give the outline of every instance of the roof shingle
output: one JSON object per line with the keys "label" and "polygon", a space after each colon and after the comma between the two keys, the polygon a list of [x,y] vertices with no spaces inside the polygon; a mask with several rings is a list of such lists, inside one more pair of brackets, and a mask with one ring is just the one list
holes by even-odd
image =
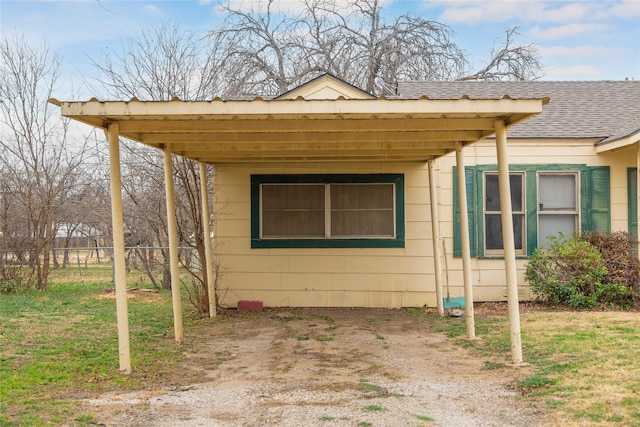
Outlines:
{"label": "roof shingle", "polygon": [[498,99],[506,95],[514,99],[525,99],[549,97],[551,102],[545,106],[542,113],[512,127],[509,133],[509,138],[571,138],[593,138],[602,143],[629,136],[640,131],[640,81],[541,81],[519,82],[442,82],[408,81],[398,83],[398,97],[404,99],[416,99],[425,95],[431,99],[460,99],[464,94],[472,99]]}

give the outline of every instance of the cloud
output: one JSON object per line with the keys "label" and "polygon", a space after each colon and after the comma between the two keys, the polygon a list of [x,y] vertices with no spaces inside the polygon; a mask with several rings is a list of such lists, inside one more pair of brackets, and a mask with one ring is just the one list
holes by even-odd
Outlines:
{"label": "cloud", "polygon": [[545,80],[550,80],[557,79],[561,80],[569,77],[573,80],[586,80],[595,78],[601,74],[601,70],[595,66],[589,65],[577,65],[573,66],[549,67],[545,69],[544,74]]}
{"label": "cloud", "polygon": [[609,31],[613,31],[613,27],[609,25],[596,23],[582,24],[575,23],[566,25],[552,27],[543,29],[538,26],[535,26],[530,29],[527,34],[530,37],[537,39],[557,39],[574,37],[586,34],[590,34],[605,33]]}
{"label": "cloud", "polygon": [[590,56],[618,55],[626,51],[622,48],[614,48],[602,46],[591,46],[587,45],[585,46],[577,46],[573,47],[563,46],[539,46],[538,49],[540,53],[543,57],[556,56],[567,57]]}
{"label": "cloud", "polygon": [[161,9],[154,5],[150,4],[144,6],[143,10],[148,13],[152,15],[160,16],[164,14],[164,13]]}

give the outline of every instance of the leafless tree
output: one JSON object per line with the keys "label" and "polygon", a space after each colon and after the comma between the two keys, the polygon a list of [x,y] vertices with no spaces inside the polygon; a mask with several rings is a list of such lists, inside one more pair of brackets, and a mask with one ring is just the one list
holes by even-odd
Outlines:
{"label": "leafless tree", "polygon": [[[108,97],[150,100],[170,100],[177,97],[183,100],[210,99],[222,91],[218,70],[225,59],[208,37],[199,37],[170,22],[155,29],[142,31],[139,35],[123,39],[120,53],[108,49],[102,58],[91,58],[96,72],[92,84],[98,93]],[[165,204],[158,197],[164,195],[162,164],[162,154],[158,151],[124,142],[123,163],[128,170],[123,173],[123,184],[128,202],[132,208],[125,217],[125,222],[137,239],[146,242],[154,242],[163,248],[164,265],[162,287],[171,286],[168,263]],[[199,168],[196,162],[183,158],[174,158],[173,163],[177,215],[180,246],[193,246],[199,260],[205,259],[205,240],[200,209],[200,191]],[[190,256],[182,256],[181,260],[192,274],[193,293],[198,296],[194,302],[198,309],[204,313],[209,312],[206,270],[198,268],[191,268]],[[143,253],[139,251],[139,255],[154,286],[161,286]],[[140,189],[151,187],[148,192]],[[139,216],[131,216],[135,211]]]}
{"label": "leafless tree", "polygon": [[206,39],[184,29],[177,25],[167,22],[161,26],[141,31],[140,34],[121,39],[121,47],[118,51],[108,48],[104,50],[102,57],[90,59],[95,71],[88,81],[88,85],[106,98],[136,98],[144,100],[170,100],[176,97],[183,100],[197,100],[210,99],[219,93],[220,84],[216,68],[221,61],[218,49]]}
{"label": "leafless tree", "polygon": [[353,0],[348,3],[334,0],[305,0],[302,11],[294,13],[275,9],[276,2],[269,0],[264,9],[239,9],[228,4],[221,9],[227,14],[226,22],[218,29],[211,31],[210,35],[219,51],[226,52],[223,70],[227,84],[227,92],[236,95],[277,95],[323,72],[328,72],[375,95],[393,93],[397,80],[494,80],[499,79],[522,80],[536,77],[542,71],[534,45],[522,46],[514,45],[517,29],[507,30],[505,44],[492,50],[487,64],[474,73],[464,51],[453,42],[454,31],[446,25],[411,14],[392,17],[385,14],[382,0]]}
{"label": "leafless tree", "polygon": [[32,253],[31,262],[36,271],[37,288],[44,291],[47,287],[52,243],[56,233],[55,225],[56,210],[63,204],[64,197],[77,183],[77,169],[83,162],[85,154],[80,141],[73,151],[69,149],[68,120],[61,119],[58,112],[47,102],[59,76],[60,59],[44,45],[33,47],[22,36],[3,37],[0,47],[0,104],[2,134],[0,138],[1,160],[5,188],[21,215],[11,220],[18,224],[23,220],[29,227],[22,234],[30,242]]}

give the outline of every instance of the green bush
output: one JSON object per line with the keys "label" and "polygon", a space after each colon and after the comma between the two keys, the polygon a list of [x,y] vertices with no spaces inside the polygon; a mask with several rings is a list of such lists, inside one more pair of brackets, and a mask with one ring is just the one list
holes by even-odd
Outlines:
{"label": "green bush", "polygon": [[629,306],[633,300],[637,308],[640,301],[636,295],[640,295],[640,262],[633,252],[633,240],[627,232],[608,233],[597,231],[591,231],[572,236],[559,235],[550,239],[548,249],[537,249],[526,266],[525,276],[538,300],[567,304],[576,308],[589,308],[602,304],[613,304],[623,306]]}
{"label": "green bush", "polygon": [[537,248],[526,267],[525,278],[529,282],[532,291],[539,300],[557,303],[565,303],[577,308],[589,308],[597,305],[600,295],[604,292],[603,279],[607,273],[602,257],[596,248],[584,240],[576,236],[566,236],[562,235],[550,238],[549,247],[545,249]]}

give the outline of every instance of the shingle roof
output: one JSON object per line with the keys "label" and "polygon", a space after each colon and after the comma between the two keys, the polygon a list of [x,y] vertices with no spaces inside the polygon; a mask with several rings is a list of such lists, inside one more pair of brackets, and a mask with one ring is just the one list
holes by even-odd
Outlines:
{"label": "shingle roof", "polygon": [[465,95],[472,99],[498,99],[506,95],[514,99],[550,97],[550,103],[545,106],[542,113],[512,127],[509,133],[509,138],[593,138],[602,143],[629,136],[640,131],[640,81],[543,81],[521,82],[441,82],[407,81],[398,83],[398,98],[415,99],[425,95],[430,99],[458,99]]}

